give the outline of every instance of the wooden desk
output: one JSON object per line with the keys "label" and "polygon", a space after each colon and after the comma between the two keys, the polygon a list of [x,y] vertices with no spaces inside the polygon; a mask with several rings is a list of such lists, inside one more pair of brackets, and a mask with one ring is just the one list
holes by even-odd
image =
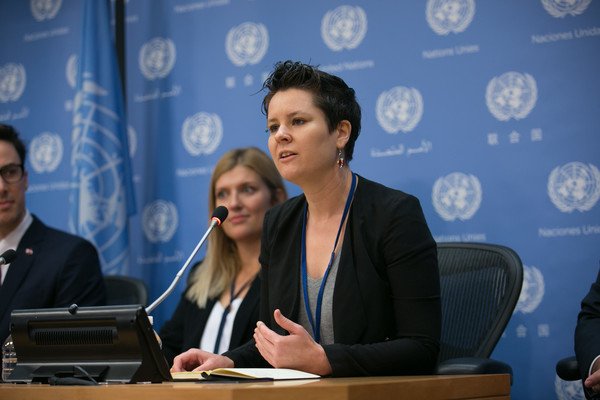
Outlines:
{"label": "wooden desk", "polygon": [[384,400],[388,399],[401,400],[483,399],[490,400],[510,400],[510,375],[459,375],[453,376],[389,377],[349,378],[243,383],[193,383],[183,382],[177,383],[83,386],[51,386],[36,384],[0,384],[0,400],[47,400],[51,399],[70,400],[119,400],[124,399],[147,400],[205,400],[238,400],[248,399],[271,400],[316,400],[320,399],[335,400]]}

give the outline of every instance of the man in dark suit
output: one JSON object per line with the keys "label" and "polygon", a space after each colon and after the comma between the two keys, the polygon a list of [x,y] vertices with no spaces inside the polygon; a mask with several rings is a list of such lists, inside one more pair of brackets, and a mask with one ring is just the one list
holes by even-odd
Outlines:
{"label": "man in dark suit", "polygon": [[8,125],[0,124],[0,254],[9,249],[16,249],[16,258],[10,264],[1,266],[0,287],[0,340],[4,340],[9,334],[10,313],[15,309],[66,307],[74,303],[83,306],[104,305],[106,296],[104,284],[97,252],[91,243],[81,238],[46,226],[26,209],[25,195],[28,185],[28,174],[24,168],[26,149],[14,128]]}
{"label": "man in dark suit", "polygon": [[590,290],[582,301],[575,333],[575,350],[581,375],[584,380],[584,385],[588,398],[600,398],[600,271],[599,271],[596,282],[592,284]]}

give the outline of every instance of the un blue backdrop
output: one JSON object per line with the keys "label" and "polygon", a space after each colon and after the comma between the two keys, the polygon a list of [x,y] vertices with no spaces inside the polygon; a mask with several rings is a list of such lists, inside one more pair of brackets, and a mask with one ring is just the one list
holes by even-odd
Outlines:
{"label": "un blue backdrop", "polygon": [[[260,112],[261,82],[276,61],[289,58],[319,64],[324,70],[340,75],[356,90],[364,112],[363,128],[351,167],[364,176],[419,196],[436,241],[478,241],[504,244],[518,251],[525,265],[525,283],[518,307],[493,356],[514,366],[513,399],[577,399],[578,388],[555,378],[554,362],[573,353],[572,339],[579,303],[597,274],[600,258],[600,119],[600,3],[587,0],[474,1],[470,0],[389,1],[255,0],[130,0],[126,2],[126,49],[127,135],[137,213],[129,221],[129,261],[110,267],[110,273],[124,273],[144,278],[154,299],[165,289],[207,226],[207,187],[212,169],[219,156],[232,147],[254,145],[266,149],[265,121]],[[75,0],[0,2],[0,122],[16,125],[30,147],[28,208],[49,224],[69,230],[69,193],[79,185],[71,179],[76,151],[72,137],[82,39],[83,4]],[[175,294],[154,311],[158,326],[171,314],[179,297]],[[107,187],[95,192],[98,201],[108,200]]]}

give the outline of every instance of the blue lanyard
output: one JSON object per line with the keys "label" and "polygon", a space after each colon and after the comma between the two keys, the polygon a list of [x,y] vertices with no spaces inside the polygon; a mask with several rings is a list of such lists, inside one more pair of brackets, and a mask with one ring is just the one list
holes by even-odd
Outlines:
{"label": "blue lanyard", "polygon": [[341,232],[351,204],[356,184],[356,175],[352,173],[352,181],[350,191],[348,195],[340,223],[331,255],[327,268],[325,272],[319,289],[315,313],[315,320],[314,322],[309,302],[307,276],[306,253],[306,233],[307,207],[305,203],[302,229],[301,252],[301,265],[302,283],[304,300],[307,317],[313,331],[314,340],[318,343],[320,342],[321,311],[324,289],[330,271],[335,258],[335,252]]}

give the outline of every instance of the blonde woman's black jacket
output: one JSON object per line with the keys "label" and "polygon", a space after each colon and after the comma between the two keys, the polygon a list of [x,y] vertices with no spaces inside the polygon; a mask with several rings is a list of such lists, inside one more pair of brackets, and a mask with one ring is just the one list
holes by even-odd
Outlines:
{"label": "blonde woman's black jacket", "polygon": [[[159,334],[162,341],[162,349],[168,364],[172,365],[174,357],[191,348],[198,348],[211,311],[218,298],[209,299],[205,308],[199,308],[196,303],[192,302],[186,298],[186,292],[184,292],[172,317],[162,327]],[[256,278],[252,283],[235,316],[229,348],[232,349],[245,343],[252,338],[254,329],[258,320],[259,310],[260,279]],[[197,263],[193,268],[189,275],[201,264]]]}

